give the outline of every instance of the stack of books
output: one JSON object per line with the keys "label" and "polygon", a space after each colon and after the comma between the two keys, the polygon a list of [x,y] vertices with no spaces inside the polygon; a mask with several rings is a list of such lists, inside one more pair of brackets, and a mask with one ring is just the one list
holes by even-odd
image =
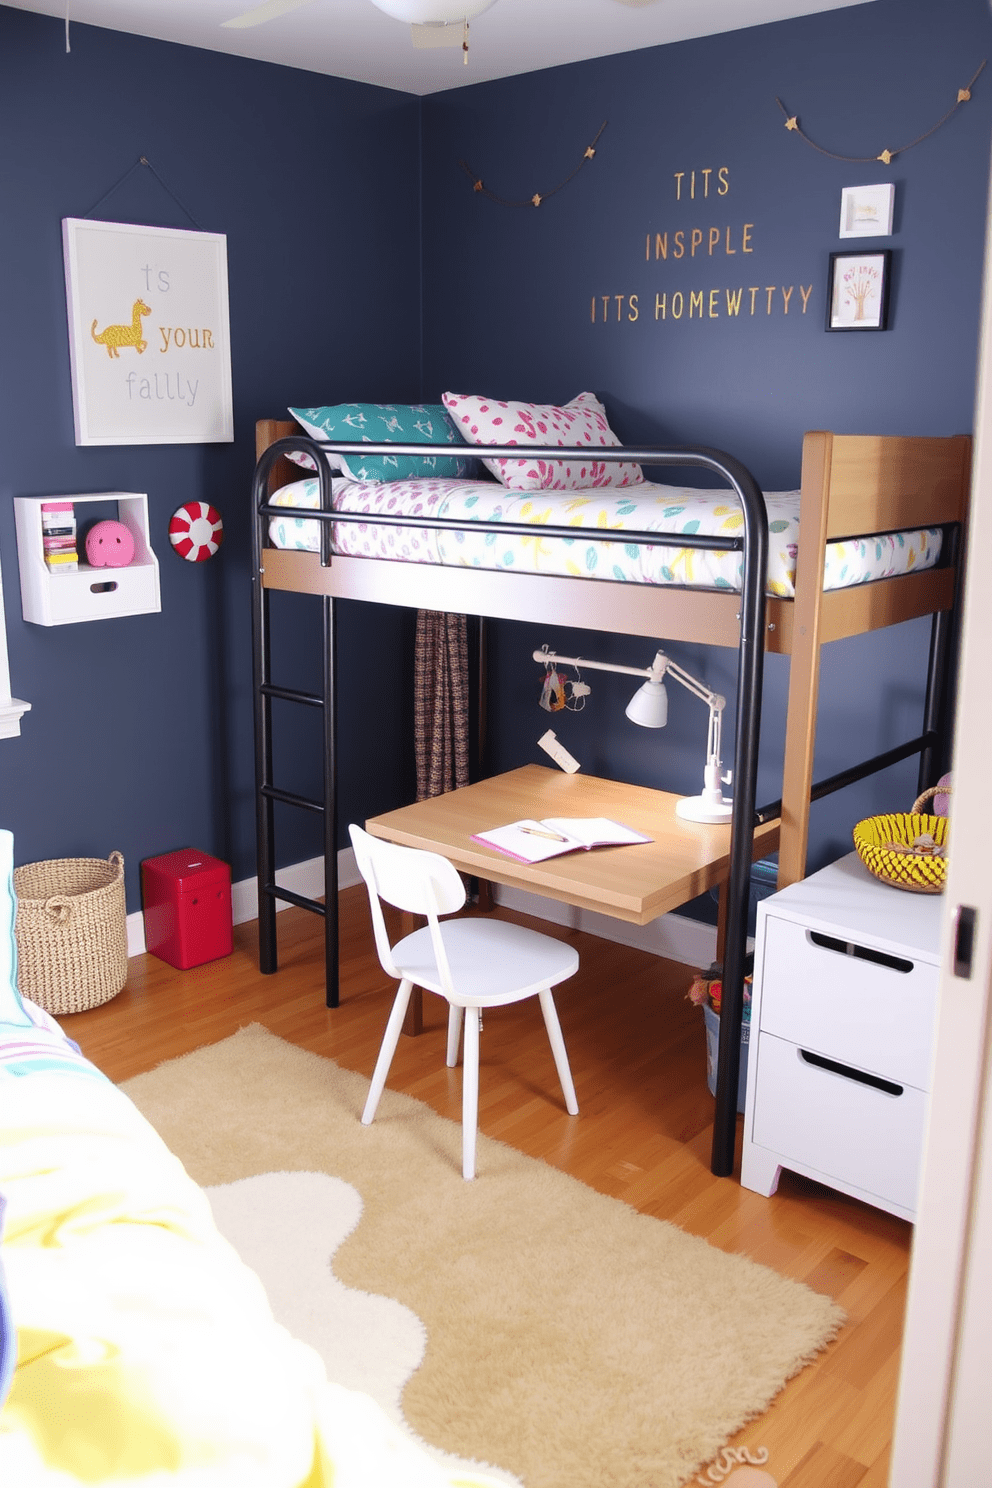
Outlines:
{"label": "stack of books", "polygon": [[78,554],[76,544],[76,524],[73,503],[67,500],[59,501],[42,502],[41,512],[44,559],[51,573],[78,571]]}

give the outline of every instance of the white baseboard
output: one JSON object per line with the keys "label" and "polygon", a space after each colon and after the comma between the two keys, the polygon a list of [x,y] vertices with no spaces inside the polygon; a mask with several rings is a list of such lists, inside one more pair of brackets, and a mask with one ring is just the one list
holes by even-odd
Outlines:
{"label": "white baseboard", "polygon": [[[676,914],[666,914],[644,926],[629,924],[609,916],[577,908],[521,890],[496,885],[496,901],[519,912],[582,931],[694,967],[706,967],[716,959],[716,927]],[[316,857],[277,871],[276,883],[308,897],[317,898],[323,895],[323,858]],[[257,880],[253,877],[232,884],[232,912],[235,925],[257,919]],[[143,914],[139,911],[127,916],[128,956],[142,954],[145,950]],[[361,882],[351,847],[338,851],[339,889],[350,887]],[[276,900],[277,912],[290,907],[285,901]]]}

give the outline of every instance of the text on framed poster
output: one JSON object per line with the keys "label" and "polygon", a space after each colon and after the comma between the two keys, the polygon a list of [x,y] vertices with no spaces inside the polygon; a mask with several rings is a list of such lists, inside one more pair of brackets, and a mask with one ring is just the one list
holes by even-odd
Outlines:
{"label": "text on framed poster", "polygon": [[82,445],[228,442],[234,440],[226,244],[225,235],[78,219],[64,219],[63,234],[76,444]]}

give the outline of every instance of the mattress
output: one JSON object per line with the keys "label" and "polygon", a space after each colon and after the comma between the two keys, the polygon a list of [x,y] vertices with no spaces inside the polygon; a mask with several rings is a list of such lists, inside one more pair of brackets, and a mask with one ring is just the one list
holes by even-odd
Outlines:
{"label": "mattress", "polygon": [[[333,509],[367,515],[368,522],[331,523],[333,553],[407,562],[594,578],[644,584],[740,590],[743,561],[742,551],[692,548],[676,541],[680,535],[705,534],[735,538],[743,532],[743,513],[732,492],[648,484],[616,490],[514,492],[491,480],[414,480],[378,483],[333,479]],[[848,538],[827,546],[823,588],[837,589],[935,566],[940,554],[942,533],[937,529]],[[793,598],[799,531],[799,491],[765,493],[769,530],[767,594]],[[317,552],[320,545],[320,522],[287,512],[270,518],[269,539],[275,547]],[[269,499],[272,505],[308,509],[320,508],[319,481],[313,476],[283,487]],[[389,527],[374,519],[400,515],[466,520],[466,529]],[[674,542],[656,545],[638,541],[603,541],[595,533],[624,530],[670,534]],[[535,533],[520,535],[472,526],[480,522],[528,524]],[[575,538],[553,538],[541,534],[546,526],[575,527]]]}

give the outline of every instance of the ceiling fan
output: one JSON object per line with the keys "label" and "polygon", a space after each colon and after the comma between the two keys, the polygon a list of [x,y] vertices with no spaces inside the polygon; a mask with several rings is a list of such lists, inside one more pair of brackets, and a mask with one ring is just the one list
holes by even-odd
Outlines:
{"label": "ceiling fan", "polygon": [[[491,6],[496,0],[370,0],[378,9],[396,19],[410,24],[413,43],[419,47],[451,45],[464,45],[468,22]],[[263,24],[311,3],[313,0],[264,0],[261,4],[221,24],[231,28],[248,28]]]}
{"label": "ceiling fan", "polygon": [[[464,44],[463,38],[468,22],[488,9],[496,0],[369,0],[379,10],[396,19],[410,24],[414,45],[421,47]],[[264,0],[249,10],[221,24],[229,28],[251,28],[268,22],[309,4],[313,0]],[[635,8],[651,4],[656,0],[616,0],[620,3]]]}

